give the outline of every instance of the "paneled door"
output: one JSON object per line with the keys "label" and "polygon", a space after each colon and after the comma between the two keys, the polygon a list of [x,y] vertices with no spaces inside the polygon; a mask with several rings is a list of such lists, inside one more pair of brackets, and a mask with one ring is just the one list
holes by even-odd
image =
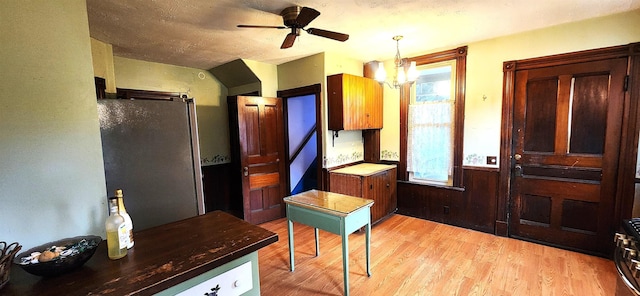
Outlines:
{"label": "paneled door", "polygon": [[624,86],[627,67],[627,57],[515,71],[515,96],[513,108],[512,176],[510,235],[516,237],[596,254],[608,254],[612,234],[614,213],[624,101]]}
{"label": "paneled door", "polygon": [[286,212],[283,200],[286,194],[286,176],[284,140],[283,102],[281,98],[252,97],[248,96],[230,97],[229,104],[236,103],[237,110],[238,151],[233,153],[239,153],[239,165],[237,169],[241,170],[241,181],[244,219],[252,223],[257,224],[284,217]]}

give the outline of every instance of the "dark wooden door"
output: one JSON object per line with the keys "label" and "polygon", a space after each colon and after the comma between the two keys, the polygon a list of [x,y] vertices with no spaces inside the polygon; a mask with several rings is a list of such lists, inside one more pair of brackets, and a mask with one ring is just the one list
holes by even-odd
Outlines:
{"label": "dark wooden door", "polygon": [[283,200],[286,194],[286,175],[284,159],[284,135],[282,98],[275,98],[237,96],[237,116],[239,147],[239,167],[241,171],[244,219],[252,223],[257,224],[284,217],[285,211]]}
{"label": "dark wooden door", "polygon": [[624,97],[624,81],[626,74],[627,58],[607,60],[516,71],[513,128],[513,149],[510,235],[592,253],[607,254],[612,234],[614,214]]}

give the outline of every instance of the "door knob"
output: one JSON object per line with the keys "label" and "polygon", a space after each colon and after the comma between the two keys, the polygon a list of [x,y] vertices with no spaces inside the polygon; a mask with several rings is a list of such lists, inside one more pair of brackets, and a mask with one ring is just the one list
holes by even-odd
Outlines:
{"label": "door knob", "polygon": [[523,157],[519,154],[515,154],[514,157],[515,160],[519,160]]}
{"label": "door knob", "polygon": [[244,176],[248,176],[248,167],[245,166],[243,169],[244,173]]}

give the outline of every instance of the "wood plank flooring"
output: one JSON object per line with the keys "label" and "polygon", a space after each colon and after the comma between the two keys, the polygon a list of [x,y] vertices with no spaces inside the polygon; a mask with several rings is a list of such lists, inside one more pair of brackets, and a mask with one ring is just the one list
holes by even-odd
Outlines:
{"label": "wood plank flooring", "polygon": [[[350,265],[350,295],[558,295],[615,295],[616,271],[611,260],[461,228],[396,214],[372,228],[371,247],[371,277],[366,276],[365,242],[364,231],[349,235]],[[270,296],[303,295],[343,295],[343,285],[341,242],[340,236],[320,230],[320,257],[315,257],[313,228],[294,222],[295,252],[295,272],[289,272],[289,260],[286,219],[279,219],[259,225],[278,234],[279,241],[259,251],[259,267],[262,295]]]}

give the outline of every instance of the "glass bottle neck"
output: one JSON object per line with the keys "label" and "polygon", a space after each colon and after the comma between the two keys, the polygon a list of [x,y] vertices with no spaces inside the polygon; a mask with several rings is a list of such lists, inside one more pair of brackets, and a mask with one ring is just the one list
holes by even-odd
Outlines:
{"label": "glass bottle neck", "polygon": [[113,199],[109,201],[109,209],[110,215],[117,214],[118,214],[119,210],[119,208],[117,200]]}
{"label": "glass bottle neck", "polygon": [[119,197],[117,198],[118,202],[118,207],[120,212],[125,213],[126,213],[126,211],[123,200],[123,197]]}

